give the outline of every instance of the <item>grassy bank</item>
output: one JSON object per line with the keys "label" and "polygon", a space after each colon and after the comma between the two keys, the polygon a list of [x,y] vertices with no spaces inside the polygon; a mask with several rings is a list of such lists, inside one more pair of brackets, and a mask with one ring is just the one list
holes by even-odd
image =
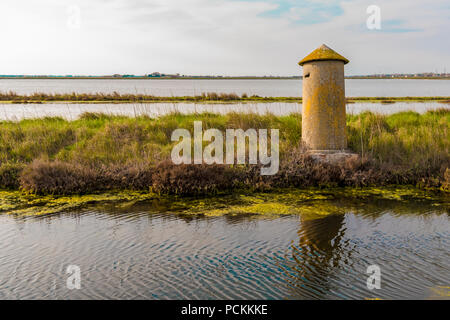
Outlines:
{"label": "grassy bank", "polygon": [[[13,92],[0,93],[0,103],[50,103],[54,102],[75,103],[152,103],[163,102],[170,103],[175,102],[212,103],[227,103],[238,102],[242,103],[249,102],[273,102],[302,103],[302,97],[263,97],[256,95],[250,95],[246,94],[238,95],[234,93],[204,93],[200,95],[192,96],[176,96],[168,97],[139,94],[120,94],[116,92],[110,93],[77,93],[59,94],[35,93],[28,95],[20,95]],[[358,102],[376,102],[381,103],[408,102],[426,102],[433,101],[437,102],[450,103],[450,97],[442,97],[437,96],[433,97],[351,97],[347,98],[347,103]]]}
{"label": "grassy bank", "polygon": [[[342,165],[320,164],[312,160],[301,146],[301,116],[297,114],[282,116],[233,113],[222,115],[208,113],[185,115],[175,113],[155,119],[144,116],[134,118],[88,113],[73,122],[59,118],[47,118],[14,122],[6,121],[0,122],[0,188],[20,189],[41,194],[79,194],[110,190],[150,190],[157,193],[204,194],[236,189],[266,190],[283,187],[319,187],[413,185],[424,188],[434,188],[448,191],[450,187],[450,110],[443,109],[425,113],[405,112],[384,116],[368,112],[347,117],[348,147],[362,155],[360,160],[349,161]],[[169,159],[173,144],[171,134],[176,128],[185,128],[193,132],[193,120],[203,121],[203,129],[212,128],[223,130],[230,128],[276,128],[280,130],[280,170],[275,176],[261,176],[258,165],[174,165]]]}

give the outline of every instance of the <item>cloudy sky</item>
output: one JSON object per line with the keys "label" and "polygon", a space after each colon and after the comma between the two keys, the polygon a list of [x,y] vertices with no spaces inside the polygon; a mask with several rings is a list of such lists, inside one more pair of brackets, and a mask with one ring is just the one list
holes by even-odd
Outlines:
{"label": "cloudy sky", "polygon": [[[157,71],[166,73],[228,75],[296,75],[302,71],[297,62],[315,48],[324,43],[348,58],[350,62],[346,67],[346,74],[437,72],[450,71],[450,2],[446,0],[343,0],[95,0],[0,0],[0,27],[2,46],[0,53],[0,74],[84,74],[95,75],[119,73],[124,74],[143,74]],[[371,5],[380,7],[381,29],[369,29],[367,8]]]}

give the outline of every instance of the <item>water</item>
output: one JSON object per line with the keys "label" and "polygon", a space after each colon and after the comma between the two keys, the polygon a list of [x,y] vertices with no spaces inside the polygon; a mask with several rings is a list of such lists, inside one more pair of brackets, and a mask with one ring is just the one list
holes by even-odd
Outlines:
{"label": "water", "polygon": [[[0,79],[0,91],[6,92],[11,90],[20,94],[28,94],[36,92],[55,93],[88,93],[101,92],[138,93],[162,96],[186,96],[198,95],[204,92],[218,92],[268,96],[301,96],[301,80],[154,80],[110,79],[106,80],[90,79],[51,79],[47,80],[37,79]],[[71,120],[77,118],[84,112],[98,112],[131,116],[142,115],[157,116],[176,111],[184,113],[203,112],[227,113],[233,111],[263,113],[269,112],[278,115],[285,115],[295,112],[301,112],[301,104],[295,103],[263,103],[209,104],[181,103],[127,104],[72,104],[56,103],[54,104],[0,104],[0,120],[19,120],[25,118],[37,118],[47,116],[60,116]],[[367,96],[377,97],[384,96],[450,96],[450,80],[410,80],[388,79],[374,80],[346,79],[346,96],[350,97]],[[400,102],[393,104],[367,103],[356,103],[347,105],[347,113],[356,114],[366,110],[386,114],[410,110],[422,113],[430,109],[443,108],[449,108],[449,104],[430,102],[421,103],[415,102]]]}
{"label": "water", "polygon": [[[14,121],[27,118],[40,118],[48,116],[57,116],[72,120],[77,119],[83,112],[98,112],[108,114],[130,116],[147,115],[153,117],[159,116],[173,112],[187,113],[204,112],[223,113],[236,112],[249,112],[253,113],[264,114],[268,112],[277,115],[288,115],[292,113],[301,113],[302,109],[302,105],[298,103],[249,103],[215,104],[175,103],[129,104],[77,104],[51,103],[49,104],[0,104],[0,120],[12,120]],[[348,104],[346,109],[348,114],[357,114],[364,111],[370,111],[383,114],[389,114],[404,111],[415,111],[420,113],[439,108],[450,108],[450,104],[431,102],[399,102],[391,104],[371,103],[356,103]]]}
{"label": "water", "polygon": [[[14,91],[19,94],[28,94],[36,92],[51,93],[93,93],[97,92],[110,93],[115,91],[120,93],[143,94],[162,96],[186,96],[199,95],[204,92],[233,93],[266,96],[286,96],[290,97],[301,96],[302,84],[300,79],[286,80],[165,80],[97,79],[0,79],[0,92]],[[446,80],[370,79],[346,79],[346,97],[366,96],[375,97],[386,96],[450,96],[450,81]]]}
{"label": "water", "polygon": [[[448,208],[433,201],[344,200],[342,195],[329,202],[313,207],[310,202],[299,202],[297,196],[277,200],[272,206],[285,206],[321,214],[294,214],[259,216],[240,214],[211,217],[198,215],[196,206],[175,209],[169,204],[156,200],[132,204],[125,203],[91,206],[51,215],[26,217],[0,213],[0,299],[363,299],[367,298],[406,299],[449,298],[450,274],[450,221]],[[263,96],[296,96],[301,94],[301,80],[23,80],[0,80],[0,91],[13,90],[20,94],[36,92],[98,92],[143,93],[167,96],[200,94],[207,91],[255,94]],[[295,103],[243,104],[36,104],[0,105],[0,119],[14,120],[58,115],[73,120],[85,111],[130,115],[146,114],[155,116],[174,111],[189,112],[209,111],[223,113],[232,111],[271,112],[278,115],[301,112],[301,105]],[[347,96],[448,96],[450,81],[440,80],[346,80]],[[368,110],[384,113],[412,110],[420,112],[449,105],[427,102],[390,104],[360,103],[346,105],[348,114]],[[381,290],[371,290],[366,287],[367,267],[373,264],[380,266],[382,274]],[[78,265],[81,269],[81,290],[67,290],[67,265]],[[207,210],[222,209],[232,203],[223,197]],[[0,211],[6,208],[4,199],[0,199]],[[42,201],[35,201],[39,208]]]}
{"label": "water", "polygon": [[[242,214],[211,217],[189,215],[183,210],[176,210],[159,201],[138,203],[132,206],[110,205],[94,206],[74,211],[40,217],[27,217],[0,215],[0,299],[337,299],[363,299],[367,298],[406,299],[448,298],[450,273],[450,222],[448,209],[429,201],[401,201],[387,200],[346,202],[340,197],[323,208],[339,205],[340,213],[323,216],[318,215],[252,216]],[[81,267],[81,290],[67,290],[66,285],[66,269],[69,264]],[[366,268],[373,264],[379,265],[382,273],[381,290],[368,290]],[[293,197],[289,202],[296,207],[301,206]]]}

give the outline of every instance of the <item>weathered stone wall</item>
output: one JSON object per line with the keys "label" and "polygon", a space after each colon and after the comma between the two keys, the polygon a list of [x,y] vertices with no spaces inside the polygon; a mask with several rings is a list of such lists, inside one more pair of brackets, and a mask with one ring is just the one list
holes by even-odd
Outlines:
{"label": "weathered stone wall", "polygon": [[344,61],[314,61],[308,62],[303,65],[303,101],[302,124],[302,139],[311,150],[342,150],[347,148],[346,133],[345,89],[344,74]]}

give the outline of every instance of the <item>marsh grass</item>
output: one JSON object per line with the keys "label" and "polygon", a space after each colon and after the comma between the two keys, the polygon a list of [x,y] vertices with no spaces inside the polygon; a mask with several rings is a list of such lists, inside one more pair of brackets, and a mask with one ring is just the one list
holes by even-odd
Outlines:
{"label": "marsh grass", "polygon": [[[194,194],[212,193],[238,188],[264,190],[278,187],[337,186],[380,186],[392,184],[405,184],[449,190],[450,168],[450,141],[449,137],[450,113],[449,109],[440,109],[420,114],[413,112],[405,112],[389,115],[382,115],[369,112],[347,116],[347,131],[349,148],[360,154],[360,159],[337,166],[317,163],[307,156],[301,144],[301,115],[295,114],[284,116],[232,113],[222,115],[210,113],[186,114],[174,113],[155,118],[144,116],[133,117],[115,116],[98,113],[85,113],[78,120],[70,121],[59,118],[48,118],[0,122],[0,188],[18,189],[43,194],[78,194],[117,189],[150,190],[161,193]],[[187,128],[192,134],[194,120],[202,121],[203,129],[216,128],[223,131],[228,128],[271,128],[280,130],[280,172],[274,176],[262,177],[258,166],[196,165],[174,166],[169,159],[174,142],[171,142],[171,133],[178,128]]]}
{"label": "marsh grass", "polygon": [[[264,97],[257,95],[249,95],[245,93],[241,95],[234,93],[224,93],[208,92],[193,96],[167,96],[169,97],[141,94],[122,94],[115,91],[111,93],[104,93],[100,92],[92,93],[37,93],[39,92],[26,95],[21,95],[11,91],[9,92],[0,92],[0,102],[7,103],[40,103],[63,102],[90,103],[141,103],[164,102],[175,102],[210,103],[217,102],[221,103],[244,102],[286,102],[301,103],[302,97]],[[434,96],[428,97],[347,97],[347,103],[362,102],[369,102],[389,104],[397,102],[417,102],[436,101],[446,103],[450,102],[450,97]]]}
{"label": "marsh grass", "polygon": [[210,102],[219,101],[223,102],[244,101],[301,101],[300,97],[263,97],[256,95],[250,96],[246,94],[238,95],[234,93],[223,93],[209,92],[194,96],[170,96],[168,97],[142,94],[122,94],[115,91],[111,93],[103,93],[99,92],[95,93],[56,93],[52,94],[44,93],[34,93],[26,95],[20,95],[11,91],[9,92],[0,93],[0,101],[16,103],[34,103],[70,101],[83,103],[96,102],[136,103],[143,102]]}

